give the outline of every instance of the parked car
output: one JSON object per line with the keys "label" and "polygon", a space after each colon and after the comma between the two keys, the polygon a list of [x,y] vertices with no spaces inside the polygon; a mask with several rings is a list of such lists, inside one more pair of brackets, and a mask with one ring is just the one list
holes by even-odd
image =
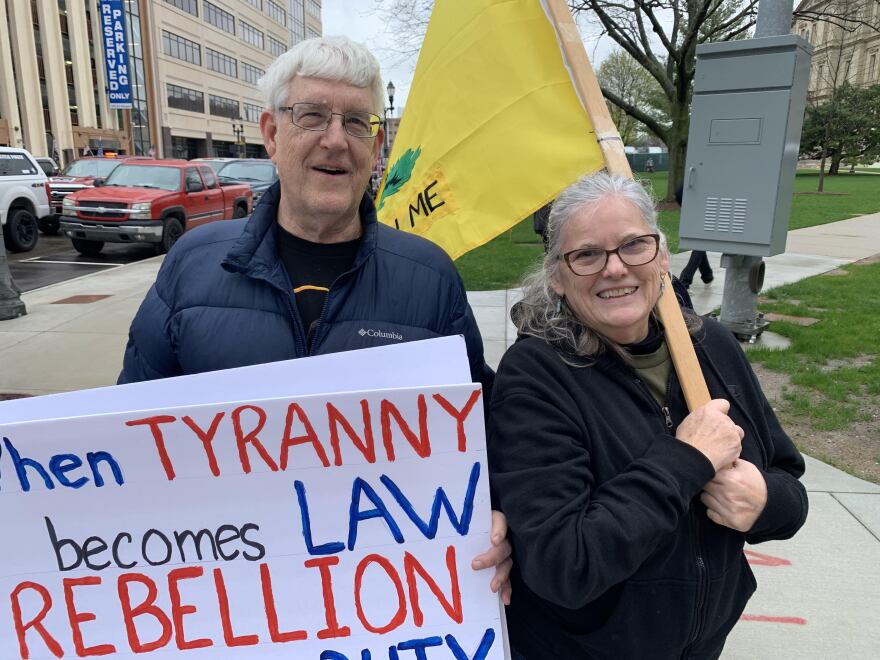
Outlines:
{"label": "parked car", "polygon": [[60,228],[60,217],[62,213],[62,205],[64,197],[69,194],[83,189],[93,187],[96,178],[106,178],[112,173],[114,169],[127,160],[138,159],[145,160],[140,156],[127,156],[117,157],[84,157],[69,163],[60,175],[50,178],[49,183],[53,214],[42,220],[39,224],[40,231],[48,235],[57,234]]}
{"label": "parked car", "polygon": [[199,158],[190,159],[191,162],[210,165],[215,171],[217,171],[228,163],[239,159],[231,157],[201,157]]}
{"label": "parked car", "polygon": [[95,257],[102,250],[105,242],[134,243],[153,243],[157,253],[165,253],[184,232],[202,224],[218,220],[245,217],[252,210],[252,194],[248,185],[221,187],[213,169],[208,165],[179,160],[136,159],[123,162],[116,167],[107,179],[95,179],[95,187],[68,194],[62,201],[61,231],[72,239],[73,247],[82,254]]}
{"label": "parked car", "polygon": [[18,148],[0,147],[0,218],[5,246],[10,252],[28,252],[36,246],[38,238],[37,222],[50,214],[48,178],[29,151]]}
{"label": "parked car", "polygon": [[277,170],[273,162],[268,159],[234,159],[223,164],[219,168],[215,167],[218,176],[222,186],[234,183],[242,183],[250,186],[253,193],[254,206],[270,186],[279,179]]}
{"label": "parked car", "polygon": [[36,157],[35,159],[41,168],[48,177],[56,176],[60,171],[60,169],[56,162],[51,157]]}

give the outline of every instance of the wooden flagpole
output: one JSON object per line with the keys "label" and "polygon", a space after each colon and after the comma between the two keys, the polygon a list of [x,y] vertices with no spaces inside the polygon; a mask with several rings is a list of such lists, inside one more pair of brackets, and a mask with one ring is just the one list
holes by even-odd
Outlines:
{"label": "wooden flagpole", "polygon": [[[622,141],[610,115],[574,20],[565,0],[545,0],[545,5],[550,19],[556,30],[562,52],[576,90],[592,122],[609,173],[632,177],[632,173],[625,155]],[[666,285],[657,306],[674,366],[683,390],[688,406],[691,411],[709,402],[711,398],[672,286],[669,273],[663,275]]]}

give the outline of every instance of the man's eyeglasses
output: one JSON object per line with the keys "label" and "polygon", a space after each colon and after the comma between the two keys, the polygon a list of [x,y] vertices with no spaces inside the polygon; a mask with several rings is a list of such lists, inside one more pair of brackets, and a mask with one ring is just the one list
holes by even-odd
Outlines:
{"label": "man's eyeglasses", "polygon": [[576,249],[564,254],[560,257],[574,274],[580,276],[586,276],[598,273],[604,269],[611,254],[616,254],[625,265],[632,266],[640,266],[650,262],[658,255],[660,238],[658,234],[648,234],[629,239],[611,251],[596,247]]}
{"label": "man's eyeglasses", "polygon": [[289,111],[293,124],[306,130],[317,131],[323,131],[328,129],[334,115],[341,117],[343,128],[351,136],[361,138],[376,137],[383,120],[377,115],[362,111],[352,111],[344,113],[333,113],[331,108],[323,104],[302,102],[304,103],[296,103],[291,106],[279,107],[279,111]]}

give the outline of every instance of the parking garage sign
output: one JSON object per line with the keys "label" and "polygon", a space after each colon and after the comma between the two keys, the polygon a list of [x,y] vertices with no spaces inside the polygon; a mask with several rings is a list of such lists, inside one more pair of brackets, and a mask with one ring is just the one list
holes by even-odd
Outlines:
{"label": "parking garage sign", "polygon": [[123,0],[99,0],[101,31],[106,69],[107,85],[107,90],[110,108],[130,109],[132,107],[128,52],[123,4]]}

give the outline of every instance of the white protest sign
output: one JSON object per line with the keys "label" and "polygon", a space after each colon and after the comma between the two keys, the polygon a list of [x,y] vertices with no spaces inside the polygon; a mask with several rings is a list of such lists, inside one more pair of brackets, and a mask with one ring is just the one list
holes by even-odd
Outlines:
{"label": "white protest sign", "polygon": [[472,571],[469,561],[489,546],[490,509],[480,386],[470,384],[309,396],[0,425],[0,510],[6,529],[0,559],[0,658],[77,657],[112,654],[228,658],[296,658],[320,660],[477,660],[503,658],[498,598],[487,588],[494,570]]}
{"label": "white protest sign", "polygon": [[37,420],[53,419],[136,410],[148,410],[166,406],[170,402],[181,406],[235,400],[235,393],[246,393],[250,398],[261,399],[337,391],[354,391],[467,382],[471,380],[464,336],[457,335],[302,358],[143,382],[40,396],[0,402],[0,424]]}

